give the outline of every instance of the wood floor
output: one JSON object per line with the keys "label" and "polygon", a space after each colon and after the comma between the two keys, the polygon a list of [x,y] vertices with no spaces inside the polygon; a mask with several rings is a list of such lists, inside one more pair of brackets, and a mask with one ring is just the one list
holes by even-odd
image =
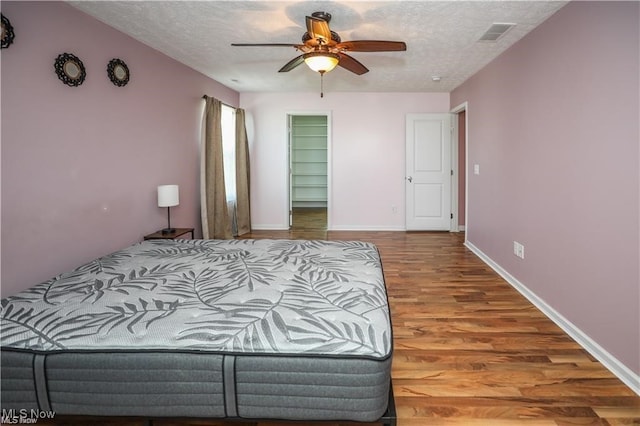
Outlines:
{"label": "wood floor", "polygon": [[292,237],[300,239],[306,234],[314,236],[309,238],[322,239],[326,239],[327,235],[327,208],[293,208],[292,215],[292,224],[291,229],[293,232]]}
{"label": "wood floor", "polygon": [[[640,398],[607,370],[494,272],[463,246],[464,235],[448,233],[364,232],[335,232],[312,228],[287,231],[256,231],[244,238],[292,238],[371,241],[377,245],[381,253],[392,315],[394,334],[394,357],[392,373],[399,426],[479,425],[496,426],[640,425]],[[228,422],[197,420],[154,420],[153,426],[279,426],[310,425],[310,422]],[[90,424],[143,424],[134,420]],[[89,424],[65,422],[43,424]],[[352,423],[322,423],[333,426]]]}

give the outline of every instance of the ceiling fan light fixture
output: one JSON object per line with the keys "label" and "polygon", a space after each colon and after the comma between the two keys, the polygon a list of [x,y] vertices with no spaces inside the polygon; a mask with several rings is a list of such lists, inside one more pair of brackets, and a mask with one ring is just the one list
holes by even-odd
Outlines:
{"label": "ceiling fan light fixture", "polygon": [[307,65],[311,69],[316,72],[323,73],[328,72],[334,69],[337,65],[339,61],[339,57],[337,54],[329,52],[309,52],[304,55],[304,61]]}

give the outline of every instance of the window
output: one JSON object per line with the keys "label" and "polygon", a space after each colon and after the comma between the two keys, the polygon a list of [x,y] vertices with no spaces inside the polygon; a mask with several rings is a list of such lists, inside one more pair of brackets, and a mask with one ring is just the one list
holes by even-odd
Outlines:
{"label": "window", "polygon": [[226,197],[228,202],[236,202],[236,185],[235,154],[236,136],[235,109],[223,104],[221,112],[222,141],[223,147],[223,155],[224,173]]}

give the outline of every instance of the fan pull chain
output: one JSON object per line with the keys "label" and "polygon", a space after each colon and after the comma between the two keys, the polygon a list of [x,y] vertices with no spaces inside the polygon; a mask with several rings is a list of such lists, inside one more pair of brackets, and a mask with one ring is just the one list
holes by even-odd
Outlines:
{"label": "fan pull chain", "polygon": [[325,71],[319,71],[319,72],[321,76],[321,90],[320,97],[323,98],[323,78]]}

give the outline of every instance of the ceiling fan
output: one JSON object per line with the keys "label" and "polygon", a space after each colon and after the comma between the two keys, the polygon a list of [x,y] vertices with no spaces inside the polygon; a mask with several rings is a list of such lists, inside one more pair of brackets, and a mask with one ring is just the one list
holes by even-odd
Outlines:
{"label": "ceiling fan", "polygon": [[307,30],[302,37],[302,44],[272,43],[232,43],[232,46],[259,46],[292,47],[303,53],[283,66],[278,72],[288,72],[305,62],[313,70],[322,75],[339,66],[360,76],[369,71],[363,64],[345,52],[369,52],[406,51],[406,44],[400,41],[365,40],[349,41],[342,42],[340,36],[335,32],[330,30],[329,23],[331,19],[331,14],[324,12],[315,12],[310,16],[306,16],[306,24]]}

